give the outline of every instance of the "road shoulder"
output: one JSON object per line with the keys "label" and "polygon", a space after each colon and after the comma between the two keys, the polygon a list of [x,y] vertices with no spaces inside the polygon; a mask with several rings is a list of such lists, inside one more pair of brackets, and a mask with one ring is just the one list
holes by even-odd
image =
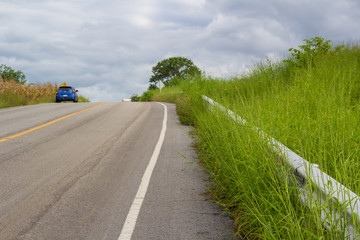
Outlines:
{"label": "road shoulder", "polygon": [[156,166],[153,173],[148,191],[141,210],[133,236],[133,239],[230,239],[233,233],[229,230],[232,224],[232,220],[229,216],[225,215],[218,205],[211,201],[211,197],[207,194],[205,186],[209,184],[208,177],[203,168],[198,162],[195,150],[192,146],[192,140],[189,135],[190,127],[181,125],[176,114],[175,108],[175,104],[167,104],[168,110],[168,127],[164,143]]}

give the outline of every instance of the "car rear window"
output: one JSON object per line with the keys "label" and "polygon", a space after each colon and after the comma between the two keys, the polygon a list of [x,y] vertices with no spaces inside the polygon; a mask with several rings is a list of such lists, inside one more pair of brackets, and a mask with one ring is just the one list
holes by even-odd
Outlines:
{"label": "car rear window", "polygon": [[70,87],[59,87],[59,91],[72,91],[72,88]]}

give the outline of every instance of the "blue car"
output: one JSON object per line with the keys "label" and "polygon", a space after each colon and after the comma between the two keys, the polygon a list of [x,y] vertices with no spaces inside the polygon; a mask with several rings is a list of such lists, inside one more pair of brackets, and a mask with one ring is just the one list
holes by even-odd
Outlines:
{"label": "blue car", "polygon": [[60,86],[57,92],[56,93],[56,102],[67,101],[79,102],[78,101],[78,96],[77,94],[78,90],[74,90],[76,89],[70,86]]}

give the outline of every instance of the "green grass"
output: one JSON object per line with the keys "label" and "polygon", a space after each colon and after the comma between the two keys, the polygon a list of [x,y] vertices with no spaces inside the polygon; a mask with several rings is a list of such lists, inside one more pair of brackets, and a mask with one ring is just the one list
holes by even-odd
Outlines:
{"label": "green grass", "polygon": [[360,172],[352,169],[360,168],[360,133],[359,129],[360,121],[359,87],[360,83],[360,52],[358,47],[345,49],[340,53],[336,55],[329,54],[318,58],[315,64],[306,68],[294,69],[290,77],[283,73],[278,74],[284,67],[280,65],[260,65],[249,78],[239,79],[227,82],[219,81],[228,89],[224,91],[218,91],[208,92],[209,95],[233,110],[252,124],[259,127],[309,161],[319,164],[320,168],[360,195]]}
{"label": "green grass", "polygon": [[26,99],[25,99],[22,97],[21,96],[9,93],[2,93],[4,94],[0,94],[0,108],[4,108],[9,107],[22,105],[26,104]]}
{"label": "green grass", "polygon": [[178,86],[172,86],[168,87],[165,87],[161,89],[161,92],[159,89],[155,89],[149,90],[143,93],[141,97],[140,96],[140,101],[154,101],[161,102],[176,103],[177,99],[183,94],[181,88]]}
{"label": "green grass", "polygon": [[90,102],[89,98],[87,98],[83,96],[78,96],[78,102]]}
{"label": "green grass", "polygon": [[26,98],[21,95],[10,93],[2,93],[4,94],[0,94],[0,108],[4,108],[17,106],[26,105],[43,103],[54,102],[53,98],[47,97],[41,97],[37,99],[31,99],[31,100]]}
{"label": "green grass", "polygon": [[322,170],[356,193],[360,195],[360,118],[360,46],[347,46],[342,49],[314,56],[303,65],[292,64],[294,59],[289,58],[287,62],[274,62],[267,61],[256,65],[250,74],[228,80],[200,77],[183,82],[180,86],[184,93],[178,98],[177,105],[178,112],[185,122],[195,126],[196,144],[200,158],[204,163],[215,185],[211,190],[218,202],[234,215],[237,234],[253,239],[343,239],[342,233],[334,230],[329,232],[325,231],[318,216],[301,204],[297,190],[288,186],[286,181],[279,172],[287,170],[279,163],[279,158],[255,132],[249,127],[236,124],[221,112],[211,112],[200,96],[204,94],[230,109],[248,121],[250,125],[258,127],[284,144],[311,163],[317,163]]}
{"label": "green grass", "polygon": [[160,93],[160,90],[155,90],[154,93],[151,98],[151,101],[166,102],[172,103],[176,103],[177,98],[182,95],[182,93],[181,89],[177,86],[174,86],[170,87],[162,88]]}

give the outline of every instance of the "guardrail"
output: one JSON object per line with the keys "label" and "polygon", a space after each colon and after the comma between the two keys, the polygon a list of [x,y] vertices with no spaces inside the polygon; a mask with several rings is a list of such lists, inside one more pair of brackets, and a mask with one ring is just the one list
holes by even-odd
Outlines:
{"label": "guardrail", "polygon": [[[266,139],[269,145],[275,152],[279,153],[279,157],[285,160],[292,170],[292,174],[288,175],[290,184],[295,184],[299,187],[300,198],[303,203],[316,212],[321,214],[321,218],[324,226],[328,231],[335,230],[341,232],[346,239],[360,239],[360,198],[353,192],[319,169],[317,164],[312,164],[307,161],[295,153],[287,147],[258,128],[253,126],[254,130],[258,131],[261,136]],[[207,101],[212,106],[218,108],[225,113],[235,121],[243,125],[249,125],[247,121],[213,100],[203,95],[203,99]]]}

